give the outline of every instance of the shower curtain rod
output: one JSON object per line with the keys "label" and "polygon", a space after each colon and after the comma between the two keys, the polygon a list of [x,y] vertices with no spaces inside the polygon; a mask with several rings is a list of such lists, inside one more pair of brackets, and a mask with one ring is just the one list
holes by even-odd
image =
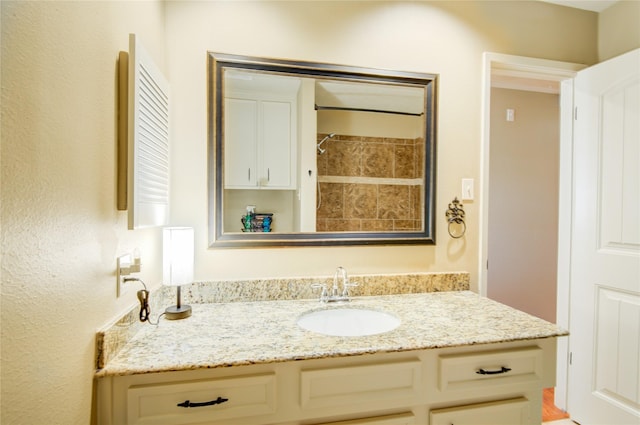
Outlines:
{"label": "shower curtain rod", "polygon": [[422,116],[424,113],[412,113],[408,112],[392,111],[372,109],[358,108],[340,107],[324,106],[320,106],[316,104],[315,106],[315,110],[329,110],[348,111],[367,112],[392,114],[414,116]]}

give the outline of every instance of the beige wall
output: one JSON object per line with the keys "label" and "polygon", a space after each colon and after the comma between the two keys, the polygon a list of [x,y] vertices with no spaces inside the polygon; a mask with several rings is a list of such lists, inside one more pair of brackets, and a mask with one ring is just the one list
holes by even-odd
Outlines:
{"label": "beige wall", "polygon": [[159,2],[13,2],[3,0],[1,4],[2,76],[1,190],[2,208],[2,288],[1,315],[2,327],[1,404],[0,423],[9,425],[36,424],[83,425],[89,424],[95,351],[95,333],[97,329],[132,305],[133,298],[116,299],[114,270],[117,256],[138,247],[142,253],[143,271],[140,277],[149,282],[158,282],[160,272],[158,230],[127,231],[126,214],[115,209],[116,59],[120,50],[128,50],[128,32],[138,33],[160,65],[164,63],[163,25],[165,8]]}
{"label": "beige wall", "polygon": [[[552,322],[556,322],[556,292],[559,162],[559,133],[560,115],[558,95],[494,88],[491,92],[491,126],[488,249],[489,268],[487,275],[487,296],[501,302]],[[511,122],[506,121],[506,109],[515,110],[515,120]]]}
{"label": "beige wall", "polygon": [[603,11],[598,16],[598,63],[640,47],[640,1],[634,0],[621,0]]}
{"label": "beige wall", "polygon": [[[446,235],[445,206],[460,194],[461,178],[474,178],[479,185],[481,79],[482,53],[488,51],[591,64],[597,60],[597,14],[536,2],[197,2],[181,1],[167,3],[167,50],[170,78],[174,95],[172,130],[175,141],[173,186],[172,224],[196,227],[196,278],[246,278],[330,274],[337,265],[342,265],[352,273],[376,273],[465,270],[472,273],[472,287],[477,288],[479,209],[479,200],[465,204],[468,230],[465,239],[453,240]],[[228,53],[304,60],[439,74],[437,210],[436,246],[313,247],[289,249],[215,250],[207,250],[206,119],[206,50]],[[252,267],[245,266],[249,254]]]}
{"label": "beige wall", "polygon": [[[124,1],[82,2],[15,2],[1,1],[2,60],[2,365],[1,422],[9,424],[88,424],[90,412],[95,330],[136,302],[133,292],[123,299],[115,299],[115,257],[138,247],[142,254],[144,280],[153,288],[160,282],[159,229],[128,231],[125,214],[115,210],[115,67],[118,50],[127,50],[127,33],[136,32],[172,82],[173,191],[172,222],[197,228],[196,279],[325,274],[341,263],[352,273],[469,270],[476,286],[479,201],[467,204],[468,232],[465,240],[454,242],[446,237],[444,210],[453,197],[459,195],[461,177],[479,178],[481,53],[487,51],[590,64],[597,62],[597,14],[535,2],[186,2]],[[250,55],[291,58],[440,74],[438,173],[438,246],[314,248],[213,251],[206,249],[206,50]]]}

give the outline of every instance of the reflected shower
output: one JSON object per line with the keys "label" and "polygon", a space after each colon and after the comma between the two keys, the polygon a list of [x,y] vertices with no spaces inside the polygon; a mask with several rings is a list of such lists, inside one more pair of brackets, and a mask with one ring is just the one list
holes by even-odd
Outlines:
{"label": "reflected shower", "polygon": [[317,145],[318,152],[321,154],[324,154],[326,150],[321,148],[321,145],[327,140],[334,137],[335,135],[335,133],[330,133],[330,134],[324,137]]}

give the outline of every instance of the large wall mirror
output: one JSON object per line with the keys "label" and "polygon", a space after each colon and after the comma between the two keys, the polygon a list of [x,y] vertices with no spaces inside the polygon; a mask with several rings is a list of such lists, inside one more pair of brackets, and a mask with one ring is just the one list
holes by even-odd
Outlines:
{"label": "large wall mirror", "polygon": [[209,172],[209,239],[211,247],[371,244],[435,244],[434,217],[436,164],[436,75],[223,54],[209,52],[208,56]]}

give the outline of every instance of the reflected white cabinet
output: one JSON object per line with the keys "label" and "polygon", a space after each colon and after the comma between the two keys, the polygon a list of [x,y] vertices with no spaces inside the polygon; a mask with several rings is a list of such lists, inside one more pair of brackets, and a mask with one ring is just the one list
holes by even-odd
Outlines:
{"label": "reflected white cabinet", "polygon": [[377,354],[207,369],[98,378],[98,425],[205,425],[314,424],[349,425],[362,424],[409,425],[480,424],[503,425],[537,425],[541,424],[542,388],[555,385],[555,337],[538,340],[486,345]]}
{"label": "reflected white cabinet", "polygon": [[236,96],[225,98],[224,121],[224,188],[229,189],[295,189],[297,180],[296,165],[297,161],[296,136],[296,104],[294,99],[249,98]]}

